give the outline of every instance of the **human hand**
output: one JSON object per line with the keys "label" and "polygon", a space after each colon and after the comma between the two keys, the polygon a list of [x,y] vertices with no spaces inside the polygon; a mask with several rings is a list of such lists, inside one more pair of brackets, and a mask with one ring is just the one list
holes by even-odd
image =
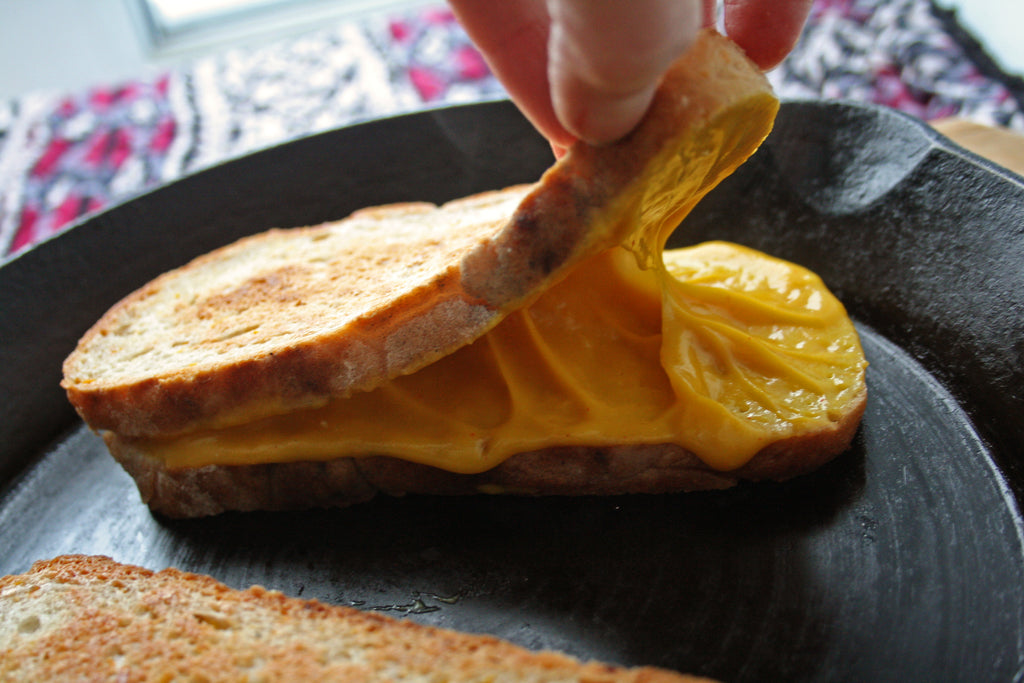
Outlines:
{"label": "human hand", "polygon": [[[454,12],[512,98],[558,154],[579,138],[593,144],[611,143],[628,133],[644,115],[663,72],[692,43],[700,26],[713,24],[715,0],[449,0]],[[725,32],[764,70],[773,67],[789,53],[797,39],[814,0],[723,0]]]}

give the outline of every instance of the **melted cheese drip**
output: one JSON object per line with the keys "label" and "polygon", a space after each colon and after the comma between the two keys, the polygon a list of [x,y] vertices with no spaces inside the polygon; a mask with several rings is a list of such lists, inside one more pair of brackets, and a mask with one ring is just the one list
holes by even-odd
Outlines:
{"label": "melted cheese drip", "polygon": [[589,259],[528,307],[515,311],[484,337],[413,374],[397,378],[375,390],[323,406],[222,429],[201,431],[171,440],[151,440],[138,444],[171,468],[330,459],[346,456],[387,455],[462,473],[484,472],[516,453],[554,446],[677,443],[692,451],[713,468],[727,471],[741,466],[768,443],[818,428],[837,418],[863,392],[864,359],[855,330],[842,306],[811,271],[736,245],[712,243],[661,253],[662,234],[645,234],[628,249],[620,246]]}

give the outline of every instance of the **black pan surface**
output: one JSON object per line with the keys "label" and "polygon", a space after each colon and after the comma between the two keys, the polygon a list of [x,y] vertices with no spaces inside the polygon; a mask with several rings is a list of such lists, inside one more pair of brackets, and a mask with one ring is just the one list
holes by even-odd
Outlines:
{"label": "black pan surface", "polygon": [[1019,508],[1024,490],[1024,190],[1022,179],[979,160],[907,117],[875,107],[813,102],[784,103],[775,131],[753,159],[704,200],[673,239],[678,245],[716,237],[741,242],[814,268],[847,305],[861,332],[870,365],[868,410],[852,449],[819,472],[784,484],[748,485],[727,492],[605,498],[384,498],[348,509],[281,514],[230,514],[207,520],[169,521],[150,516],[131,482],[69,410],[59,386],[60,364],[80,334],[120,296],[199,253],[264,227],[307,224],[340,217],[361,206],[407,200],[439,201],[536,178],[549,162],[549,150],[510,104],[497,101],[388,119],[310,137],[211,168],[102,213],[0,267],[0,523],[0,573],[24,572],[33,561],[65,553],[98,553],[156,569],[171,565],[209,574],[237,588],[257,583],[303,597],[387,612],[424,623],[496,634],[531,648],[552,648],[629,665],[657,665],[734,681],[1012,681],[1024,677],[1024,548]]}

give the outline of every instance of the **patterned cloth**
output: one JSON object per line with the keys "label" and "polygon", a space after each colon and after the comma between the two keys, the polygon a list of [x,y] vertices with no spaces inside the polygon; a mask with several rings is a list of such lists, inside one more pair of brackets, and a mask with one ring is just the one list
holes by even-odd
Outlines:
{"label": "patterned cloth", "polygon": [[[436,105],[500,97],[504,92],[445,5],[430,9],[347,22],[261,48],[234,49],[154,77],[66,94],[34,93],[0,104],[0,255],[11,255],[60,231],[78,218],[147,189],[217,162],[293,138],[367,119]],[[954,115],[1024,131],[1024,84],[1000,71],[949,14],[936,9],[929,0],[817,0],[798,48],[769,77],[782,98],[824,97],[884,103],[925,119]]]}

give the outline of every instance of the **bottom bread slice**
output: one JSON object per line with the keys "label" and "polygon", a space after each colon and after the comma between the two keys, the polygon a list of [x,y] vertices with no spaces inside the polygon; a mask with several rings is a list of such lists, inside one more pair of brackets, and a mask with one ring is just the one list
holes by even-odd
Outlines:
{"label": "bottom bread slice", "polygon": [[524,495],[609,495],[639,493],[665,493],[729,488],[740,481],[783,480],[811,472],[849,448],[866,406],[866,392],[838,419],[817,430],[770,443],[741,468],[726,472],[714,471],[691,452],[675,444],[622,445],[607,447],[557,447],[515,455],[493,469],[477,474],[459,474],[390,457],[379,456],[347,457],[321,462],[311,461],[235,466],[208,466],[170,470],[160,461],[111,433],[103,434],[110,452],[137,483],[143,501],[155,512],[171,517],[201,517],[229,511],[282,510],[345,506],[369,500],[376,495],[506,493]]}
{"label": "bottom bread slice", "polygon": [[598,663],[585,663],[553,652],[533,652],[490,636],[465,634],[343,607],[296,599],[258,587],[236,591],[206,576],[169,569],[158,572],[118,563],[106,557],[74,555],[36,563],[28,573],[0,578],[0,680],[35,681],[269,681],[522,682],[587,681],[593,683],[635,682],[664,683],[702,680],[654,668],[629,669]]}

